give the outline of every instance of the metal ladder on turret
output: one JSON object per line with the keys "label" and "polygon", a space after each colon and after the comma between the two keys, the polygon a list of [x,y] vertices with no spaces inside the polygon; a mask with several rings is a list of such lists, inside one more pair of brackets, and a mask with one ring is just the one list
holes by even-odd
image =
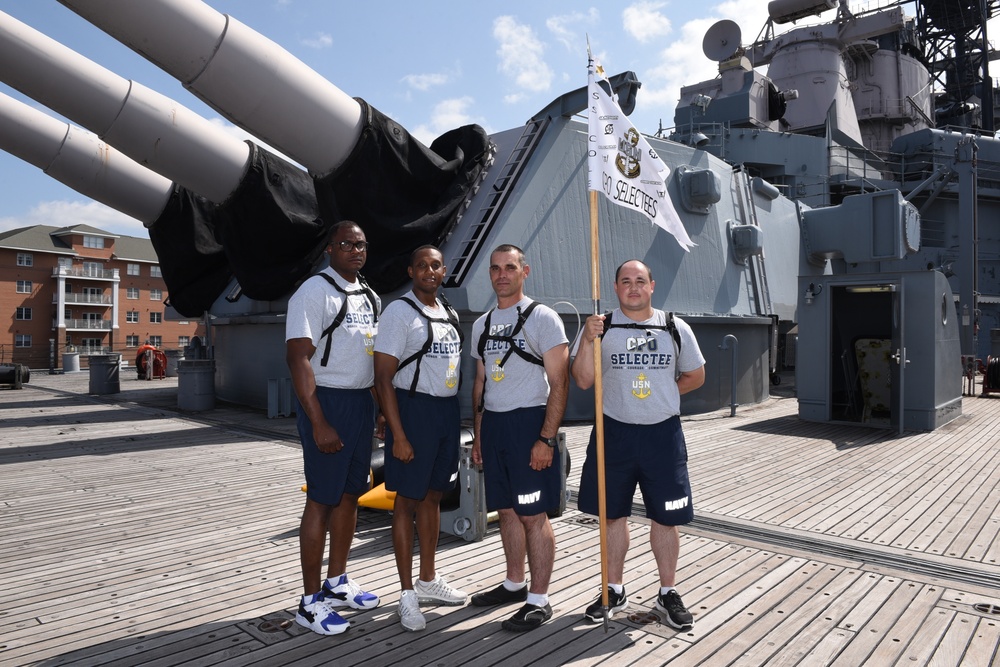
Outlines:
{"label": "metal ladder on turret", "polygon": [[459,255],[449,262],[454,266],[444,283],[444,287],[456,287],[462,284],[515,187],[550,120],[546,118],[538,120],[529,121],[507,160],[502,167],[496,180],[491,187],[491,191],[477,214],[478,219],[471,227],[465,240],[461,242]]}
{"label": "metal ladder on turret", "polygon": [[[765,260],[763,248],[760,253],[752,255],[749,259],[750,277],[757,313],[766,316],[773,316],[773,308],[769,291],[765,266]],[[756,213],[750,177],[745,168],[741,166],[734,171],[738,184],[737,191],[742,221],[760,229]]]}

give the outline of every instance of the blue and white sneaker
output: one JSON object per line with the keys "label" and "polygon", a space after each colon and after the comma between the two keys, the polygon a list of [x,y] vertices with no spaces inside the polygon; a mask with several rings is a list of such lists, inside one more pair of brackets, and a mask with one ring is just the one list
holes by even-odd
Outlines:
{"label": "blue and white sneaker", "polygon": [[295,618],[297,623],[319,634],[326,635],[335,635],[346,631],[349,627],[349,623],[330,607],[329,602],[323,598],[321,592],[308,596],[302,596]]}
{"label": "blue and white sneaker", "polygon": [[330,579],[324,581],[322,592],[324,600],[332,607],[349,607],[362,610],[376,608],[381,601],[377,595],[362,590],[358,584],[344,574],[335,581]]}

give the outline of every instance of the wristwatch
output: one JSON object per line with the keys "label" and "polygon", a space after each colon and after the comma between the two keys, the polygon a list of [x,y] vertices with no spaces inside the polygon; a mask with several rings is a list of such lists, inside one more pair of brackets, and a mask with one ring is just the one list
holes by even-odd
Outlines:
{"label": "wristwatch", "polygon": [[538,441],[542,442],[548,446],[554,448],[556,447],[556,438],[552,437],[544,437],[539,435],[537,439]]}

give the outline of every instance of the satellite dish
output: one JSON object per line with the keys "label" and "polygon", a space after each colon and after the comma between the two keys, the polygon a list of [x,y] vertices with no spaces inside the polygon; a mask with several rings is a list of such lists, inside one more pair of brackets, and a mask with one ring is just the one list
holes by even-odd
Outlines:
{"label": "satellite dish", "polygon": [[741,30],[737,23],[731,20],[719,20],[707,31],[703,40],[703,52],[707,58],[717,62],[722,62],[735,55],[741,49]]}

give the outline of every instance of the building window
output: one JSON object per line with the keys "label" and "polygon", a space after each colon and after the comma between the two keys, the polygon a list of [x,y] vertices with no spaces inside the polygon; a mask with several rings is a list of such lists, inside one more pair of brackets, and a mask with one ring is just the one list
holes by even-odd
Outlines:
{"label": "building window", "polygon": [[83,275],[93,277],[104,277],[104,265],[100,262],[83,262],[82,268],[83,270]]}
{"label": "building window", "polygon": [[130,287],[126,289],[126,299],[139,299],[139,288]]}
{"label": "building window", "polygon": [[32,320],[32,308],[28,307],[17,307],[15,319],[18,320]]}
{"label": "building window", "polygon": [[126,314],[126,323],[139,323],[139,311],[128,311]]}
{"label": "building window", "polygon": [[58,257],[57,262],[59,267],[64,269],[68,269],[72,268],[73,260],[69,257]]}
{"label": "building window", "polygon": [[178,336],[178,347],[182,348],[187,347],[190,343],[190,336]]}
{"label": "building window", "polygon": [[88,248],[103,249],[105,246],[105,239],[102,237],[98,237],[94,236],[84,235],[83,239],[83,243],[84,247]]}
{"label": "building window", "polygon": [[16,262],[17,266],[26,267],[33,267],[33,255],[29,253],[21,253],[17,253]]}
{"label": "building window", "polygon": [[156,301],[162,301],[163,296],[162,295],[162,289],[150,289],[150,299]]}
{"label": "building window", "polygon": [[20,348],[30,348],[32,345],[32,338],[30,334],[15,334],[15,347]]}
{"label": "building window", "polygon": [[32,281],[28,280],[16,280],[16,292],[21,293],[30,294],[33,288]]}
{"label": "building window", "polygon": [[149,336],[149,343],[155,347],[159,348],[162,344],[162,336],[156,335],[154,336]]}
{"label": "building window", "polygon": [[162,277],[161,269],[159,265],[154,265],[150,267],[150,273],[151,277],[158,278]]}
{"label": "building window", "polygon": [[157,324],[162,323],[162,312],[150,312],[150,323],[154,323]]}
{"label": "building window", "polygon": [[128,263],[126,271],[127,275],[131,275],[136,276],[140,275],[140,265],[135,263]]}
{"label": "building window", "polygon": [[64,318],[67,319],[72,319],[72,309],[68,307],[67,306],[64,310]]}
{"label": "building window", "polygon": [[137,348],[139,344],[139,335],[126,335],[126,348]]}

